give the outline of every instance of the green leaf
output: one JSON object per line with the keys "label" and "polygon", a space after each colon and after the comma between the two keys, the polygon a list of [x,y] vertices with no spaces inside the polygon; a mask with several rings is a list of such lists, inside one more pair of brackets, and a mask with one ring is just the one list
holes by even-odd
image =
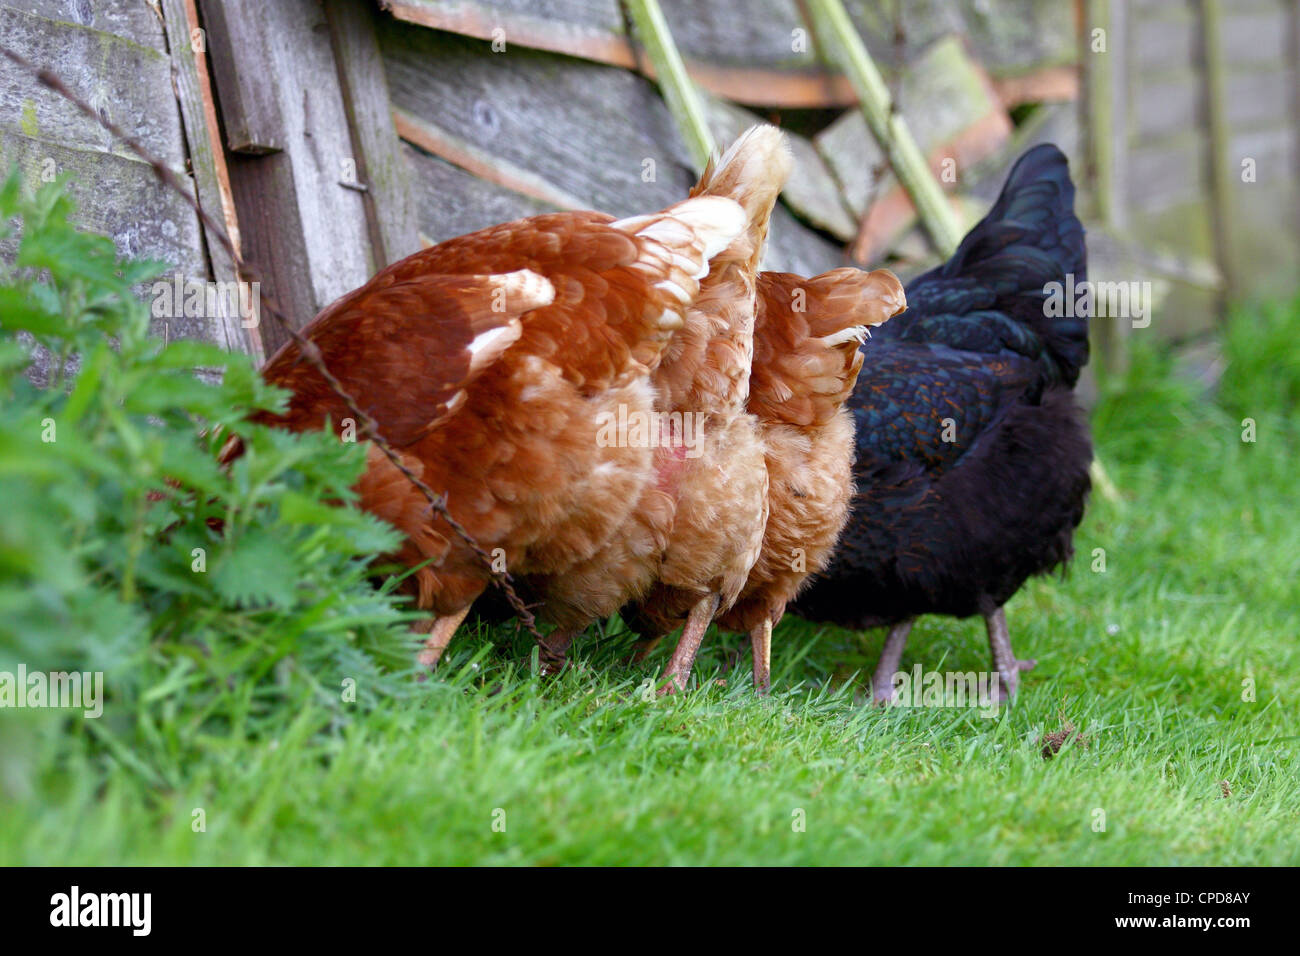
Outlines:
{"label": "green leaf", "polygon": [[295,600],[296,578],[293,555],[286,546],[285,536],[273,534],[270,530],[258,528],[250,531],[220,554],[218,566],[213,573],[213,584],[218,594],[235,607],[249,607],[268,604],[282,608],[292,606]]}

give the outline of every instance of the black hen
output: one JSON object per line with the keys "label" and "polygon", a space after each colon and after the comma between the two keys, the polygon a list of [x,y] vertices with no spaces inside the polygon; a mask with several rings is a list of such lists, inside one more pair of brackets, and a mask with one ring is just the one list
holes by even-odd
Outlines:
{"label": "black hen", "polygon": [[856,416],[856,492],[852,514],[831,564],[794,606],[799,616],[855,628],[891,626],[873,682],[877,700],[888,700],[910,626],[920,614],[983,615],[1004,698],[1016,692],[1019,670],[1034,666],[1013,656],[1002,607],[1030,575],[1046,572],[1068,561],[1089,490],[1090,439],[1071,390],[1088,358],[1087,318],[1049,306],[1048,284],[1086,280],[1085,232],[1073,211],[1074,191],[1065,156],[1054,146],[1042,144],[1018,160],[992,210],[968,234],[950,262],[915,279],[906,290],[909,311],[885,324],[864,348],[865,363],[849,406]]}

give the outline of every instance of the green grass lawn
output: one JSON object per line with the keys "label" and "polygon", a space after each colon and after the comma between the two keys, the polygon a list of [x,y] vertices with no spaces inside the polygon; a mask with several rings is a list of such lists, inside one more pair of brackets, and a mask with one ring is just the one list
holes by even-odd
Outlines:
{"label": "green grass lawn", "polygon": [[[737,637],[711,633],[696,668],[698,687],[670,699],[647,698],[642,689],[667,658],[666,646],[643,667],[622,665],[631,638],[616,624],[577,647],[576,667],[553,681],[533,677],[524,637],[464,630],[433,681],[344,719],[308,701],[269,739],[246,732],[212,733],[178,779],[160,785],[90,744],[41,748],[17,779],[0,802],[0,862],[38,864],[1291,864],[1300,863],[1300,524],[1294,359],[1287,370],[1260,357],[1253,333],[1238,322],[1223,391],[1213,399],[1173,383],[1164,360],[1140,356],[1125,388],[1110,391],[1094,415],[1097,449],[1122,499],[1093,498],[1069,576],[1032,581],[1007,607],[1016,651],[1038,659],[1013,707],[990,719],[969,708],[878,709],[863,703],[864,685],[884,637],[785,621],[773,641],[773,695],[758,700],[749,687],[747,654],[731,669]],[[927,618],[914,629],[903,666],[966,671],[989,667],[982,622]],[[1082,735],[1045,760],[1042,738],[1069,725]],[[1295,353],[1295,315],[1274,340]],[[1256,421],[1257,441],[1243,443],[1241,419]],[[1105,573],[1091,570],[1097,548],[1105,549]],[[317,674],[322,684],[337,685],[341,675]]]}

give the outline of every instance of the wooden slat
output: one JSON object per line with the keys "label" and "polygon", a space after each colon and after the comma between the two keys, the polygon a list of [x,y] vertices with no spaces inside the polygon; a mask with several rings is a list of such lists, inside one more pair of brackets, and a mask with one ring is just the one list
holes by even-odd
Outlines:
{"label": "wooden slat", "polygon": [[1263,63],[1285,64],[1288,57],[1287,4],[1283,3],[1265,12],[1238,12],[1233,5],[1226,5],[1222,12],[1221,27],[1224,62],[1227,67],[1237,66],[1254,68]]}
{"label": "wooden slat", "polygon": [[1199,74],[1189,69],[1184,69],[1155,79],[1137,75],[1132,77],[1131,94],[1132,115],[1131,119],[1135,135],[1145,143],[1162,137],[1179,135],[1198,125],[1201,119],[1202,97]]}
{"label": "wooden slat", "polygon": [[1257,66],[1250,70],[1236,68],[1229,70],[1225,64],[1223,80],[1226,109],[1225,120],[1235,128],[1254,127],[1277,127],[1291,116],[1291,98],[1290,79],[1286,64]]}
{"label": "wooden slat", "polygon": [[162,22],[157,12],[150,3],[131,0],[7,0],[4,5],[54,21],[75,24],[130,40],[137,44],[163,52],[167,48]]}
{"label": "wooden slat", "polygon": [[[12,130],[0,129],[0,169],[17,164],[30,184],[39,186],[47,163],[52,163],[55,173],[69,178],[69,189],[77,204],[76,222],[84,228],[110,236],[122,255],[161,260],[185,277],[205,278],[207,272],[196,215],[183,198],[160,184],[150,166],[138,160],[96,150],[72,147]],[[169,334],[221,342],[220,330],[210,328],[205,318],[175,319]]]}
{"label": "wooden slat", "polygon": [[429,122],[398,108],[393,114],[395,126],[402,139],[488,183],[511,191],[554,209],[575,210],[589,208],[582,200],[566,193],[535,174],[500,158],[441,129]]}
{"label": "wooden slat", "polygon": [[[0,34],[6,46],[66,79],[91,105],[125,129],[153,154],[161,157],[177,170],[183,169],[181,122],[174,108],[159,108],[160,90],[164,103],[170,103],[171,65],[165,53],[121,37],[68,22],[53,21],[0,5]],[[126,156],[134,155],[106,130],[67,101],[43,87],[9,60],[0,58],[0,126],[76,149],[90,149]]]}
{"label": "wooden slat", "polygon": [[1077,62],[1076,38],[1073,5],[1065,0],[885,0],[846,0],[846,7],[870,49],[882,53],[894,44],[894,8],[901,3],[904,32],[902,58],[908,64],[923,56],[931,44],[950,34],[964,37],[977,61],[995,77],[1014,77]]}
{"label": "wooden slat", "polygon": [[629,71],[517,47],[504,54],[493,54],[486,43],[389,20],[380,24],[379,37],[395,111],[403,119],[402,135],[446,157],[446,148],[411,135],[414,125],[471,156],[473,168],[486,176],[489,166],[516,180],[526,170],[534,187],[511,186],[534,192],[548,183],[552,190],[535,194],[555,204],[600,209],[621,217],[660,208],[683,196],[694,180],[691,164],[665,105],[650,82]]}
{"label": "wooden slat", "polygon": [[[185,130],[187,154],[197,197],[202,208],[224,225],[238,252],[239,233],[224,154],[220,141],[205,54],[194,49],[193,32],[198,22],[193,0],[163,0],[166,32],[172,60],[176,94]],[[257,327],[245,329],[238,317],[231,316],[217,327],[218,343],[229,350],[242,351],[263,359],[260,332]],[[222,282],[237,281],[239,277],[234,262],[222,244],[204,231],[211,278]]]}
{"label": "wooden slat", "polygon": [[[665,14],[682,48],[687,71],[699,88],[735,102],[794,108],[822,108],[851,105],[857,100],[845,78],[822,69],[806,54],[794,52],[792,31],[801,27],[793,0],[760,0],[760,7],[750,4],[739,18],[728,8],[664,2]],[[498,29],[510,50],[516,47],[559,53],[626,69],[639,69],[653,78],[651,65],[642,62],[628,36],[615,0],[550,3],[540,13],[534,5],[504,0],[381,0],[381,5],[398,20],[490,41]],[[726,15],[727,20],[710,19],[702,15]],[[726,45],[723,51],[715,48],[720,40]]]}
{"label": "wooden slat", "polygon": [[1134,46],[1143,53],[1135,65],[1135,72],[1141,75],[1161,75],[1194,68],[1198,58],[1196,22],[1192,14],[1192,4],[1168,4],[1155,10],[1133,14],[1131,27]]}
{"label": "wooden slat", "polygon": [[1140,226],[1145,216],[1188,202],[1205,199],[1207,192],[1205,142],[1200,130],[1192,129],[1176,137],[1168,137],[1149,144],[1136,144],[1126,151],[1126,161],[1131,172],[1128,195],[1125,199],[1126,223]]}
{"label": "wooden slat", "polygon": [[281,150],[286,147],[286,131],[276,90],[279,81],[286,79],[268,71],[273,60],[269,34],[264,25],[265,5],[253,0],[201,0],[201,9],[218,90],[228,147],[234,152],[263,153]]}
{"label": "wooden slat", "polygon": [[[961,41],[952,37],[931,47],[925,57],[910,66],[902,78],[899,95],[901,111],[914,132],[918,144],[936,175],[944,173],[944,160],[955,160],[959,180],[962,172],[1001,149],[1011,136],[1011,123],[983,71],[971,61]],[[867,217],[861,230],[862,238],[853,251],[856,260],[864,263],[876,260],[913,222],[916,211],[890,171],[873,184],[873,170],[889,164],[862,116],[855,111],[842,116],[814,139],[816,147],[843,188],[844,197],[855,216]],[[953,188],[957,183],[943,182],[944,187]]]}
{"label": "wooden slat", "polygon": [[420,232],[432,242],[439,242],[500,223],[549,212],[559,211],[563,208],[520,193],[477,176],[443,159],[411,146],[405,146],[403,152],[413,174],[411,204],[418,218]]}
{"label": "wooden slat", "polygon": [[390,96],[375,33],[375,11],[369,4],[350,0],[326,0],[325,6],[357,163],[357,176],[365,188],[363,199],[370,228],[376,265],[386,265],[419,250],[416,216],[409,201],[410,185],[407,165],[401,154],[400,141],[391,116]]}
{"label": "wooden slat", "polygon": [[[224,52],[235,75],[274,77],[275,83],[262,83],[272,102],[261,115],[278,115],[282,126],[277,138],[282,150],[263,154],[230,154],[230,170],[246,258],[257,269],[279,306],[301,325],[334,299],[364,283],[376,270],[376,261],[362,192],[349,180],[354,151],[328,25],[321,5],[313,0],[284,0],[259,7],[254,23],[261,38],[258,42],[234,46]],[[285,339],[273,324],[264,324],[262,332],[268,354]],[[209,30],[209,49],[216,55],[221,32]],[[225,88],[218,84],[219,106],[226,121]],[[217,0],[203,0],[201,8],[205,13]]]}

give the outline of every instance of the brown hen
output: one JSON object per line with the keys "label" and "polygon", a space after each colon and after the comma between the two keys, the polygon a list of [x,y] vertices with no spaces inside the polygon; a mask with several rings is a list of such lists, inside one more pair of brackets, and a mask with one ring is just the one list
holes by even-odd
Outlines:
{"label": "brown hen", "polygon": [[721,627],[751,636],[754,684],[761,694],[769,688],[771,635],[789,603],[813,574],[825,567],[848,516],[852,495],[853,419],[844,406],[855,385],[864,358],[858,348],[870,326],[877,326],[905,308],[904,288],[891,272],[841,268],[810,279],[786,273],[763,272],[758,279],[755,350],[748,409],[761,420],[768,480],[768,514],[761,551],[734,606],[717,621]]}
{"label": "brown hen", "polygon": [[[514,574],[554,575],[594,556],[624,524],[655,472],[651,447],[600,439],[609,415],[652,412],[655,392],[650,378],[699,291],[711,258],[729,247],[746,226],[742,208],[726,198],[689,199],[657,214],[620,221],[596,212],[551,214],[496,226],[433,246],[394,264],[324,310],[302,332],[320,351],[325,365],[370,416],[410,470],[446,498],[448,510],[480,546]],[[437,615],[420,661],[433,665],[491,575],[476,553],[430,508],[423,494],[382,454],[372,448],[358,489],[362,507],[396,526],[407,537],[395,558],[410,568],[418,606]],[[296,430],[331,426],[346,437],[348,409],[311,365],[302,361],[298,346],[290,342],[268,362],[265,378],[292,391],[288,413],[263,419]]]}
{"label": "brown hen", "polygon": [[754,351],[755,296],[758,267],[767,237],[771,211],[791,169],[790,152],[781,133],[773,127],[754,127],[739,138],[721,158],[707,167],[691,196],[728,196],[741,204],[748,218],[748,228],[712,264],[681,335],[673,341],[655,378],[671,406],[702,415],[699,456],[682,461],[676,477],[677,504],[671,532],[650,588],[631,614],[656,639],[684,622],[682,636],[664,672],[663,692],[684,688],[705,630],[718,612],[733,606],[760,552],[768,507],[768,480],[762,431],[758,419],[746,409]]}
{"label": "brown hen", "polygon": [[671,600],[683,615],[699,605],[697,627],[684,635],[682,654],[668,673],[684,684],[693,650],[721,599],[729,607],[756,556],[764,517],[766,478],[755,420],[744,412],[752,350],[754,271],[766,237],[768,217],[790,167],[788,151],[780,132],[771,127],[753,127],[707,169],[691,196],[729,197],[745,208],[747,229],[711,263],[710,270],[653,377],[657,392],[655,427],[642,437],[653,445],[655,480],[647,484],[626,522],[595,555],[558,575],[528,581],[530,591],[542,599],[542,616],[558,625],[542,647],[543,668],[558,669],[573,638],[594,620],[611,615],[628,602],[644,598],[653,584],[658,600]]}

